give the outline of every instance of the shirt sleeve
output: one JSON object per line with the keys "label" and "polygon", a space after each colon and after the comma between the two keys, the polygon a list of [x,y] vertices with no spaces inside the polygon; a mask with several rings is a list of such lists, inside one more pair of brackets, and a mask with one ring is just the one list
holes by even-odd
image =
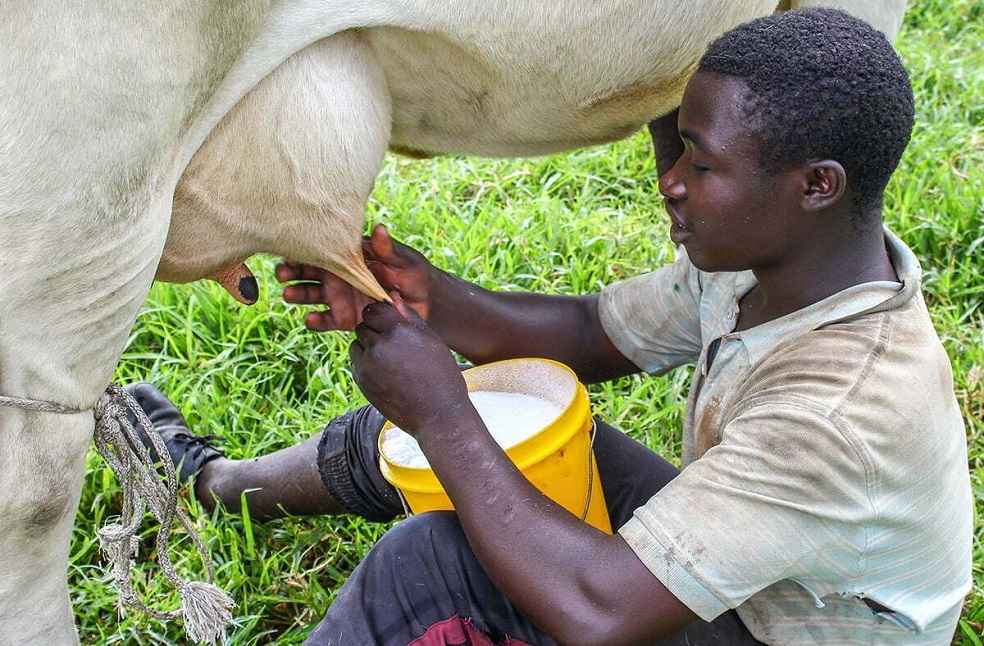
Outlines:
{"label": "shirt sleeve", "polygon": [[674,263],[653,272],[607,286],[602,292],[599,301],[599,315],[604,331],[621,353],[646,372],[660,374],[680,365],[696,361],[701,351],[701,332],[699,310],[701,290],[698,270],[693,266],[683,249]]}
{"label": "shirt sleeve", "polygon": [[769,586],[781,580],[842,580],[858,575],[865,543],[864,528],[873,513],[869,500],[865,464],[854,442],[826,416],[805,407],[785,404],[780,407],[760,405],[738,416],[725,427],[722,442],[688,467],[647,502],[618,532],[660,582],[703,620],[710,621]]}

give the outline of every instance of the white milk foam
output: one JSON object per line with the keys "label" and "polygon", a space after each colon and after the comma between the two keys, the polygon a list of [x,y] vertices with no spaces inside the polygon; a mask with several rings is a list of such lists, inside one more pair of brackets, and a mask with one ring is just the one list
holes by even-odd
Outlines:
{"label": "white milk foam", "polygon": [[[553,403],[532,395],[506,392],[476,391],[469,393],[469,397],[496,442],[505,449],[511,448],[535,434],[558,417],[562,411],[560,407]],[[408,467],[427,468],[429,464],[417,441],[403,430],[393,427],[386,432],[382,449],[388,459],[393,463]]]}

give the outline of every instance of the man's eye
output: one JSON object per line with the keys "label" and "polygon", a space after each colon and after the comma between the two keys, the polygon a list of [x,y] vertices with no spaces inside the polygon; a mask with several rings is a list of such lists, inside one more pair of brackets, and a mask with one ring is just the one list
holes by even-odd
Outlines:
{"label": "man's eye", "polygon": [[711,170],[710,168],[699,164],[692,164],[692,167],[695,171],[700,173],[705,172]]}

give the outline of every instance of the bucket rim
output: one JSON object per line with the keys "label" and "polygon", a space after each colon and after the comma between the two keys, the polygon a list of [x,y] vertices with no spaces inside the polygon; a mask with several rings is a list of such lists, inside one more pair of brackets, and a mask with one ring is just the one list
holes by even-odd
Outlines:
{"label": "bucket rim", "polygon": [[[569,442],[575,436],[591,427],[591,411],[586,389],[569,366],[551,359],[534,357],[508,359],[471,368],[465,371],[490,368],[503,364],[533,362],[551,365],[561,369],[573,378],[575,387],[562,411],[554,420],[526,439],[504,450],[516,467],[522,471],[544,460]],[[399,488],[421,493],[438,493],[444,490],[431,466],[419,467],[399,464],[390,461],[383,451],[383,442],[387,430],[396,427],[388,419],[384,424],[377,439],[382,474],[387,481]]]}

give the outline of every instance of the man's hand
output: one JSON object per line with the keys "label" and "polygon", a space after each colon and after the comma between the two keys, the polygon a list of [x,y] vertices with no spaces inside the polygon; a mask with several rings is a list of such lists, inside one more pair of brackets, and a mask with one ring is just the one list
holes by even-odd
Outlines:
{"label": "man's hand", "polygon": [[355,328],[356,339],[349,348],[354,378],[369,401],[388,419],[413,436],[425,429],[439,427],[441,422],[453,418],[457,413],[478,416],[470,402],[463,377],[447,346],[414,311],[405,307],[398,294],[393,304],[371,303],[362,312],[362,323]]}
{"label": "man's hand", "polygon": [[[505,292],[496,293],[454,277],[434,267],[417,251],[393,241],[384,227],[379,225],[363,243],[363,252],[369,268],[395,302],[398,296],[405,306],[427,322],[427,329],[441,338],[445,344],[475,364],[520,357],[547,357],[572,366],[582,381],[591,383],[638,372],[639,368],[620,353],[604,331],[599,317],[597,296],[565,297]],[[314,331],[353,330],[362,320],[362,313],[371,300],[329,272],[309,265],[282,264],[277,267],[277,277],[281,282],[302,281],[284,288],[284,299],[291,304],[328,305],[328,310],[308,313],[305,326]]]}
{"label": "man's hand", "polygon": [[[315,266],[285,262],[276,267],[276,276],[280,282],[304,281],[308,284],[295,284],[284,288],[283,299],[292,304],[328,305],[328,310],[309,313],[305,319],[305,326],[314,331],[352,330],[360,323],[363,310],[372,300],[330,272]],[[420,316],[427,320],[431,310],[430,291],[431,265],[422,254],[393,240],[384,225],[377,225],[370,236],[363,240],[363,253],[368,267],[387,292],[395,292],[402,297],[402,301]]]}

